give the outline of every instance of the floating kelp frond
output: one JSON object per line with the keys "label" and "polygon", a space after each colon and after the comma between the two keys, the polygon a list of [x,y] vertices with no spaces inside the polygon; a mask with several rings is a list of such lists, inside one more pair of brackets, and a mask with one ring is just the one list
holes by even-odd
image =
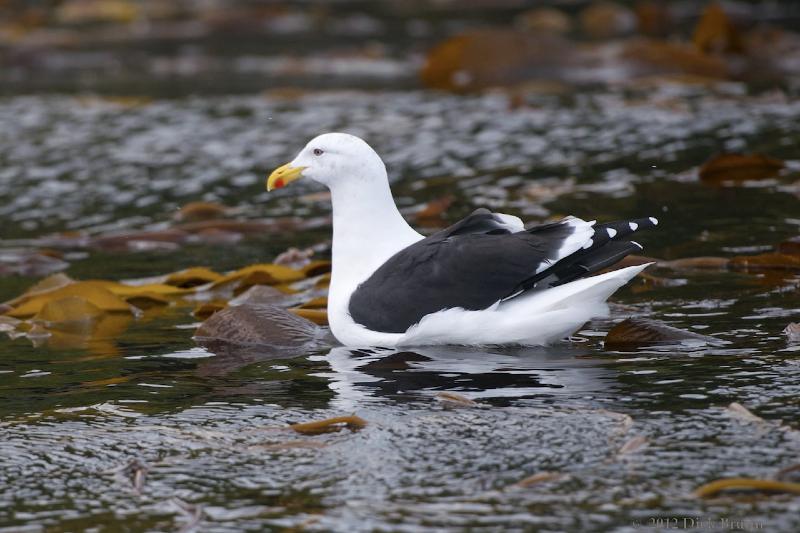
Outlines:
{"label": "floating kelp frond", "polygon": [[800,483],[785,482],[773,480],[742,478],[730,478],[717,480],[703,485],[697,488],[694,492],[694,496],[701,498],[705,498],[715,496],[720,492],[727,489],[742,490],[751,490],[771,492],[783,492],[787,493],[800,494]]}
{"label": "floating kelp frond", "polygon": [[526,488],[538,484],[550,481],[554,481],[562,479],[566,477],[566,475],[558,472],[539,472],[523,479],[511,486],[513,487]]}
{"label": "floating kelp frond", "polygon": [[462,395],[448,391],[444,391],[436,394],[435,398],[445,407],[479,407],[480,404]]}
{"label": "floating kelp frond", "polygon": [[38,314],[48,303],[70,297],[78,297],[99,309],[108,312],[118,312],[131,313],[131,307],[127,302],[107,289],[101,284],[94,282],[77,282],[49,292],[37,294],[26,300],[7,313],[8,317],[25,318]]}
{"label": "floating kelp frond", "polygon": [[739,403],[737,402],[731,402],[726,409],[730,414],[738,418],[743,421],[750,422],[762,423],[766,422],[764,419],[754,414],[748,409]]}
{"label": "floating kelp frond", "polygon": [[164,284],[171,285],[183,288],[188,288],[203,285],[221,280],[224,276],[205,267],[193,267],[181,271],[175,272],[167,276]]}
{"label": "floating kelp frond", "polygon": [[787,337],[790,342],[800,342],[800,323],[796,323],[792,322],[794,323],[789,323],[783,331],[783,332]]}
{"label": "floating kelp frond", "polygon": [[717,184],[728,182],[738,182],[767,179],[776,176],[784,166],[783,161],[760,154],[720,154],[715,156],[702,165],[698,172],[701,181]]}
{"label": "floating kelp frond", "polygon": [[339,431],[344,428],[354,431],[362,429],[367,426],[367,421],[355,415],[336,417],[323,420],[303,423],[293,424],[289,427],[298,433],[312,435]]}
{"label": "floating kelp frond", "polygon": [[[0,330],[13,337],[26,336],[38,344],[56,345],[56,337],[65,346],[82,346],[101,333],[103,338],[108,339],[121,334],[125,329],[101,327],[106,323],[119,323],[111,318],[121,315],[131,318],[143,316],[143,311],[161,307],[196,305],[191,313],[195,318],[208,319],[217,312],[231,306],[249,306],[246,310],[232,311],[227,317],[204,324],[200,337],[237,344],[288,346],[297,346],[317,340],[320,330],[311,323],[327,325],[327,299],[324,289],[314,288],[322,272],[330,271],[330,261],[316,261],[301,270],[275,264],[255,264],[224,274],[215,272],[206,267],[193,267],[156,277],[122,282],[102,279],[77,281],[63,274],[55,274],[41,280],[22,294],[2,304],[0,315],[3,321]],[[267,313],[262,309],[268,303],[276,309]],[[68,340],[64,334],[65,330],[71,334]],[[281,308],[296,307],[289,312]],[[58,337],[49,330],[58,330]]]}
{"label": "floating kelp frond", "polygon": [[649,445],[648,439],[643,436],[639,435],[632,438],[625,442],[618,452],[618,455],[626,455],[634,453],[639,451],[643,449]]}

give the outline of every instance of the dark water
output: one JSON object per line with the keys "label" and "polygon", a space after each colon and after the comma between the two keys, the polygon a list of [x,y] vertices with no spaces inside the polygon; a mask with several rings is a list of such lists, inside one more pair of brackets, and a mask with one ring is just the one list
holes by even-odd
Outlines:
{"label": "dark water", "polygon": [[[721,477],[769,477],[800,460],[800,349],[780,332],[800,315],[800,280],[794,272],[679,271],[655,269],[656,282],[636,280],[613,297],[612,318],[590,322],[570,343],[547,348],[484,350],[457,348],[362,352],[336,347],[311,353],[260,351],[214,353],[194,345],[191,307],[171,307],[108,326],[91,339],[62,336],[36,348],[25,338],[0,342],[0,523],[11,531],[176,531],[251,531],[288,528],[347,531],[453,530],[636,531],[662,520],[740,520],[766,531],[798,531],[800,502],[797,496],[736,494],[703,501],[690,495],[697,486]],[[780,93],[750,95],[734,84],[710,91],[670,87],[644,93],[601,93],[540,98],[523,108],[512,107],[504,96],[456,97],[424,92],[344,93],[161,100],[137,103],[58,96],[13,98],[0,101],[0,229],[6,248],[39,248],[37,237],[66,229],[96,233],[118,229],[166,227],[177,207],[198,198],[236,206],[242,218],[326,215],[326,200],[299,185],[267,196],[262,177],[319,132],[343,129],[367,137],[389,164],[399,205],[407,208],[448,193],[456,198],[446,217],[454,220],[480,204],[534,220],[570,213],[596,220],[655,215],[661,220],[658,230],[639,238],[649,256],[671,259],[701,255],[728,256],[765,251],[799,231],[800,103]],[[121,279],[156,275],[201,263],[221,271],[271,259],[288,246],[325,241],[329,227],[249,238],[233,246],[193,245],[173,251],[134,253],[74,250],[66,255],[72,277]],[[603,349],[602,338],[613,323],[630,316],[648,317],[726,341],[717,346],[693,344],[618,352]],[[774,180],[720,187],[698,182],[695,169],[711,155],[722,150],[766,153],[787,160],[787,169]],[[364,430],[306,437],[285,429],[286,424],[355,413],[369,422]],[[454,391],[481,403],[479,408],[447,409],[434,398],[439,391]],[[37,279],[14,276],[0,278],[0,294],[11,298]],[[520,489],[514,483],[545,470],[564,477]],[[766,420],[748,421],[724,409],[734,401]],[[642,436],[649,445],[629,453],[619,453],[626,441]],[[124,467],[134,460],[147,469],[143,481]]]}

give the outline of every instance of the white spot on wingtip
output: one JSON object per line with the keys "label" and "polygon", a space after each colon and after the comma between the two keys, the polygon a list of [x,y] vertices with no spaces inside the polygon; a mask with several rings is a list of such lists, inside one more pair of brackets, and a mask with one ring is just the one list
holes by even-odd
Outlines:
{"label": "white spot on wingtip", "polygon": [[636,231],[638,228],[638,224],[634,222],[629,222],[629,226],[632,231]]}
{"label": "white spot on wingtip", "polygon": [[607,232],[610,238],[613,238],[617,233],[617,231],[615,229],[611,228],[607,228]]}
{"label": "white spot on wingtip", "polygon": [[643,249],[643,246],[637,242],[635,241],[629,241],[640,249]]}
{"label": "white spot on wingtip", "polygon": [[654,225],[658,225],[659,222],[657,218],[653,217],[649,217],[649,219],[652,223]]}

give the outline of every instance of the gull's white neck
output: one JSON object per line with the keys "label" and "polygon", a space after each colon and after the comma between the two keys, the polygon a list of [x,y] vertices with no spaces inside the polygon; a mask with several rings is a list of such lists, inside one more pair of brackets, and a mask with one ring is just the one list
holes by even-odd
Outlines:
{"label": "gull's white neck", "polygon": [[423,237],[410,227],[397,209],[385,174],[379,179],[357,180],[343,180],[331,187],[333,212],[332,271],[331,290],[335,286],[349,292],[355,289],[356,285],[363,281],[388,259],[397,252]]}

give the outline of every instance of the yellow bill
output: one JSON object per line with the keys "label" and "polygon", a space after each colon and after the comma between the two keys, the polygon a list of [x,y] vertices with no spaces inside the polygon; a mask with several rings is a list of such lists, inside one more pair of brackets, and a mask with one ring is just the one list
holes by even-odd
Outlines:
{"label": "yellow bill", "polygon": [[274,170],[270,175],[267,180],[266,186],[268,191],[281,188],[301,177],[303,170],[307,167],[294,167],[290,164],[286,164]]}

